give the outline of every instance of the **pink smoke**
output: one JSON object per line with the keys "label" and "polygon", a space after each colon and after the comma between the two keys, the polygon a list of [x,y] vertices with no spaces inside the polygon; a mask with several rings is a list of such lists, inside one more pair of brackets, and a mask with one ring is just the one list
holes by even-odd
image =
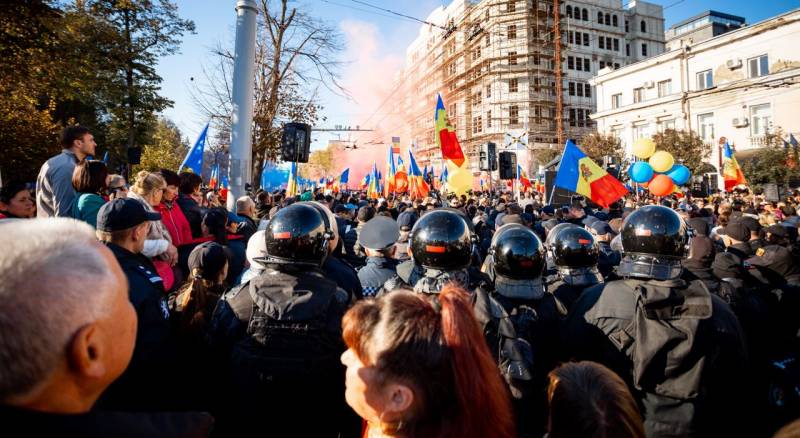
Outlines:
{"label": "pink smoke", "polygon": [[350,93],[354,101],[348,111],[354,113],[345,124],[375,130],[374,132],[355,133],[352,137],[357,145],[357,149],[336,150],[333,155],[336,168],[350,168],[350,187],[357,187],[363,177],[371,171],[373,162],[377,163],[378,170],[385,174],[389,146],[393,136],[401,136],[401,150],[405,153],[410,140],[410,124],[400,113],[401,96],[396,92],[390,96],[396,85],[395,81],[403,64],[404,54],[390,54],[382,46],[377,27],[369,23],[353,20],[344,20],[340,25],[346,40],[346,50],[343,58],[349,61],[343,72],[343,84]]}

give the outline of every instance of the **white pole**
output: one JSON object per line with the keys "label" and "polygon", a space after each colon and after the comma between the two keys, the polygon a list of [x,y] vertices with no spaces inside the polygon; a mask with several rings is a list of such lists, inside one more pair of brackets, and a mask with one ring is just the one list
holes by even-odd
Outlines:
{"label": "white pole", "polygon": [[259,11],[255,0],[238,0],[236,7],[237,18],[232,91],[233,102],[230,155],[230,186],[227,201],[227,206],[230,211],[235,211],[236,199],[246,194],[245,184],[250,182],[252,153],[251,134],[253,118],[253,104],[255,60],[256,18]]}

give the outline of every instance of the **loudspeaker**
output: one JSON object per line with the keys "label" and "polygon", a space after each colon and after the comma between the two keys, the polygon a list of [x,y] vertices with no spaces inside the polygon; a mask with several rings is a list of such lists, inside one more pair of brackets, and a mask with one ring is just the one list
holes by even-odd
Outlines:
{"label": "loudspeaker", "polygon": [[500,179],[505,180],[512,180],[516,178],[517,163],[516,156],[517,155],[513,152],[504,151],[499,153],[499,175]]}
{"label": "loudspeaker", "polygon": [[479,169],[482,171],[489,171],[497,169],[496,150],[496,146],[494,142],[489,142],[480,145],[479,160]]}
{"label": "loudspeaker", "polygon": [[308,124],[292,122],[284,125],[281,142],[281,160],[286,161],[304,163],[308,162],[310,149],[311,128]]}
{"label": "loudspeaker", "polygon": [[[570,205],[572,200],[573,193],[560,187],[553,188],[557,173],[557,171],[545,171],[545,200],[546,204],[558,206],[563,205]],[[552,192],[552,198],[550,197]]]}
{"label": "loudspeaker", "polygon": [[131,147],[127,149],[127,154],[128,164],[133,165],[141,164],[142,147]]}

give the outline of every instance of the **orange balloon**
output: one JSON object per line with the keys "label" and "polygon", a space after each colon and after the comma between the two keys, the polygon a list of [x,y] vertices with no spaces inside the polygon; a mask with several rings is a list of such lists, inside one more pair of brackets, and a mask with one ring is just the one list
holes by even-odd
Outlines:
{"label": "orange balloon", "polygon": [[672,193],[674,189],[674,184],[671,178],[665,174],[658,174],[651,180],[648,186],[651,193],[656,196],[664,196],[668,195]]}

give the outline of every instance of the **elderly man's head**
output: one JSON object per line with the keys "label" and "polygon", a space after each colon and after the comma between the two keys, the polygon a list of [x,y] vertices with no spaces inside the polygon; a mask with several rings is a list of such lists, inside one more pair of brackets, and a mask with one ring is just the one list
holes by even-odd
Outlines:
{"label": "elderly man's head", "polygon": [[237,215],[244,215],[250,217],[254,217],[256,212],[255,209],[255,202],[248,196],[243,196],[238,198],[236,202]]}
{"label": "elderly man's head", "polygon": [[0,358],[0,403],[42,411],[72,413],[88,411],[100,395],[126,368],[133,352],[137,323],[135,312],[128,298],[127,281],[112,253],[95,239],[92,228],[83,222],[60,218],[13,222],[0,225],[0,245],[4,252],[0,262]]}

